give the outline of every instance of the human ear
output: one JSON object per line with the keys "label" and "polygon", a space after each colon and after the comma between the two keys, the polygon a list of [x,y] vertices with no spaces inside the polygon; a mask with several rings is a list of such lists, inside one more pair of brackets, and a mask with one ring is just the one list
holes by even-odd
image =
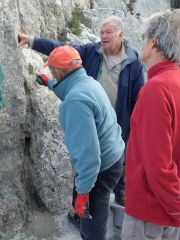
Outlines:
{"label": "human ear", "polygon": [[120,37],[124,37],[124,33],[123,32],[119,32],[119,35]]}
{"label": "human ear", "polygon": [[158,43],[157,37],[153,36],[155,37],[152,37],[151,42],[152,40],[152,48],[156,48],[157,47],[157,43]]}

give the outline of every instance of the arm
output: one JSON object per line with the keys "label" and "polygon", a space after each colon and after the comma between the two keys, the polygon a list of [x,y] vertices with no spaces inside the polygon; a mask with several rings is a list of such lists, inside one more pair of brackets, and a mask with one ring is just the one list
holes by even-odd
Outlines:
{"label": "arm", "polygon": [[[48,56],[51,52],[52,51],[57,47],[65,45],[65,43],[56,41],[56,40],[51,39],[39,38],[34,38],[33,44],[32,45],[32,49],[37,51]],[[83,61],[83,57],[89,47],[90,44],[81,45],[77,45],[71,44],[70,46],[74,47],[79,53]]]}
{"label": "arm", "polygon": [[60,42],[56,41],[52,39],[38,38],[34,38],[33,44],[32,45],[32,49],[45,55],[49,56],[49,55],[56,47],[63,46],[64,44]]}
{"label": "arm", "polygon": [[[18,37],[19,47],[25,45],[25,44],[29,45],[32,49],[36,51],[46,55],[49,56],[50,53],[57,47],[65,45],[65,43],[61,42],[59,42],[53,39],[37,38],[32,37],[25,34],[19,33],[18,32]],[[75,48],[79,53],[83,61],[83,56],[86,55],[87,49],[91,49],[89,47],[90,44],[80,45],[75,45],[71,44],[71,46]]]}
{"label": "arm", "polygon": [[56,47],[64,45],[63,43],[56,41],[52,39],[38,38],[34,38],[33,36],[29,36],[25,34],[19,33],[18,34],[18,39],[19,47],[20,47],[26,44],[34,50],[36,50],[36,51],[46,55],[49,55]]}
{"label": "arm", "polygon": [[173,101],[172,101],[169,93],[166,88],[156,82],[155,83],[151,82],[152,83],[148,83],[148,90],[143,92],[143,100],[138,108],[138,119],[139,125],[137,126],[137,130],[139,134],[139,142],[143,143],[141,151],[144,169],[147,177],[147,181],[155,197],[168,214],[173,218],[180,219],[180,179],[177,173],[177,165],[173,158],[173,147],[172,143],[173,131]]}
{"label": "arm", "polygon": [[81,194],[85,194],[91,191],[95,184],[100,167],[101,160],[99,155],[101,154],[100,149],[95,122],[94,118],[93,113],[90,108],[85,102],[79,101],[73,100],[75,101],[69,101],[62,105],[60,111],[60,120],[64,133],[65,144],[66,144],[72,158],[72,164],[77,174],[75,181],[76,191]]}

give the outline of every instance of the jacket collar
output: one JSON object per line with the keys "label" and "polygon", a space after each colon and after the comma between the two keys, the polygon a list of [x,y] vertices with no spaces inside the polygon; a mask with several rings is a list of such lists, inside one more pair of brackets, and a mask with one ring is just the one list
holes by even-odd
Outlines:
{"label": "jacket collar", "polygon": [[151,67],[148,71],[148,79],[149,79],[162,72],[169,70],[174,70],[179,69],[178,65],[175,63],[173,63],[169,61],[166,61],[159,63]]}
{"label": "jacket collar", "polygon": [[[127,59],[123,62],[122,67],[123,70],[127,65],[131,63],[137,59],[137,54],[129,45],[128,41],[125,38],[123,42],[125,53],[127,55]],[[96,51],[101,55],[102,55],[101,50],[101,44],[99,41],[96,45]]]}
{"label": "jacket collar", "polygon": [[84,76],[86,72],[84,68],[79,68],[81,69],[78,69],[63,79],[54,86],[54,91],[57,96],[63,101],[72,87],[78,82],[84,79]]}

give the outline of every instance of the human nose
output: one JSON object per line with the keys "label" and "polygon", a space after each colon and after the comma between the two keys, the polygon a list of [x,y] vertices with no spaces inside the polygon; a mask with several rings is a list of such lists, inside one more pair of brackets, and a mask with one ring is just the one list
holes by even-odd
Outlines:
{"label": "human nose", "polygon": [[101,33],[101,38],[103,39],[107,37],[108,36],[106,32],[102,32],[104,33]]}

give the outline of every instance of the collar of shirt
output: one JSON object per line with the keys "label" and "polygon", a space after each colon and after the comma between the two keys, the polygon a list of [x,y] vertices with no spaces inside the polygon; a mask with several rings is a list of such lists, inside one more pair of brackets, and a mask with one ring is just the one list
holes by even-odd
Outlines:
{"label": "collar of shirt", "polygon": [[105,61],[107,65],[109,70],[110,70],[115,66],[122,63],[122,62],[128,58],[126,53],[125,52],[124,44],[123,46],[122,44],[122,48],[119,54],[115,55],[116,56],[111,55],[107,55],[103,48],[101,46],[100,51],[101,52],[103,56],[103,60]]}

